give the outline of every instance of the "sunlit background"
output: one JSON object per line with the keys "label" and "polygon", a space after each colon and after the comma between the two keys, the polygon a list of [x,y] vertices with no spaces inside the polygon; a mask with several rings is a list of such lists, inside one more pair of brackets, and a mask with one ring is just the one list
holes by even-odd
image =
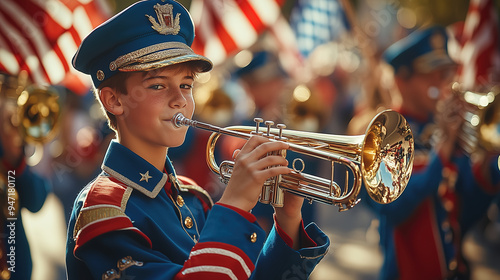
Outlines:
{"label": "sunlit background", "polygon": [[[379,63],[381,53],[391,44],[420,26],[442,25],[453,31],[461,30],[469,8],[468,0],[369,0],[357,1],[341,0],[319,1],[320,11],[305,11],[306,0],[254,0],[254,5],[260,5],[260,25],[238,20],[244,14],[237,5],[248,1],[214,0],[180,1],[191,12],[198,32],[192,49],[209,57],[216,65],[212,72],[199,75],[195,89],[196,119],[222,126],[245,123],[255,116],[285,123],[289,129],[337,134],[363,134],[365,126],[348,128],[352,116],[358,108],[370,108],[374,112],[399,102],[399,97],[386,90],[392,82],[387,66]],[[0,70],[15,75],[29,75],[24,83],[50,84],[59,97],[60,115],[54,128],[58,133],[43,141],[28,141],[25,149],[28,163],[38,172],[50,178],[54,188],[41,211],[35,214],[22,210],[25,226],[32,248],[34,263],[33,280],[65,279],[64,265],[66,222],[75,194],[96,174],[108,142],[113,136],[90,89],[90,80],[72,69],[69,62],[82,38],[94,27],[136,1],[128,0],[46,0],[44,8],[49,17],[42,17],[41,13],[25,14],[17,20],[6,20],[5,13],[20,13],[16,0],[6,0],[0,10]],[[316,204],[315,220],[331,238],[332,244],[329,252],[313,274],[312,280],[349,279],[376,279],[383,259],[379,249],[378,220],[361,204],[340,214],[335,206]],[[500,279],[500,221],[498,209],[493,206],[475,231],[466,237],[465,252],[473,267],[473,279]],[[171,150],[180,174],[204,173],[196,180],[216,198],[224,188],[214,175],[197,171],[205,168],[204,153],[206,135],[190,130],[185,146]],[[225,27],[231,42],[223,41],[205,20],[216,16]],[[329,166],[311,164],[311,168],[326,176]],[[23,27],[16,36],[13,21]],[[499,11],[500,1],[494,1],[495,10]],[[46,28],[53,21],[59,28]],[[8,98],[17,98],[15,93]]]}

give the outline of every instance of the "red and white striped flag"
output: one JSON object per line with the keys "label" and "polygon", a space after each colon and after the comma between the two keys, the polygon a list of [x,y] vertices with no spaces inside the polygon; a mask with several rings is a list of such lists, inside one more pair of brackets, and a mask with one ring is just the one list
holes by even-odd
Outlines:
{"label": "red and white striped flag", "polygon": [[456,41],[450,48],[450,55],[459,65],[458,73],[460,81],[466,90],[484,90],[499,82],[500,61],[498,39],[498,20],[493,0],[471,0],[464,24],[463,28],[459,27],[454,29]]}
{"label": "red and white striped flag", "polygon": [[2,0],[0,7],[0,70],[12,75],[16,75],[23,71],[27,71],[32,82],[39,85],[49,85],[62,84],[76,93],[83,94],[89,90],[91,83],[89,78],[73,69],[71,65],[71,60],[82,40],[92,29],[110,17],[111,11],[104,0]]}
{"label": "red and white striped flag", "polygon": [[222,63],[226,58],[238,51],[252,46],[257,40],[259,35],[270,26],[274,25],[281,14],[281,7],[286,0],[193,0],[190,9],[193,20],[195,24],[196,36],[192,46],[194,51],[211,59],[215,65]]}

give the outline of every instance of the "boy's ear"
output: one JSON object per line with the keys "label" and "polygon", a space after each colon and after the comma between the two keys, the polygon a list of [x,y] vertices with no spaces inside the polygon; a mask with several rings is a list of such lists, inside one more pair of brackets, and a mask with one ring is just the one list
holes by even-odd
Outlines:
{"label": "boy's ear", "polygon": [[115,90],[109,87],[105,87],[100,90],[100,95],[99,95],[101,102],[106,110],[107,111],[112,114],[116,116],[123,114],[124,110],[123,105],[119,97],[119,93]]}

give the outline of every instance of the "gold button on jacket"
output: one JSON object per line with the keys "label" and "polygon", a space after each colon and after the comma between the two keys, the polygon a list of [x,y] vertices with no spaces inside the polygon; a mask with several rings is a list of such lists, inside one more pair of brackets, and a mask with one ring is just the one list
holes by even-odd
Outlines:
{"label": "gold button on jacket", "polygon": [[178,206],[181,207],[184,205],[184,201],[182,197],[183,196],[178,195],[176,199],[177,201]]}
{"label": "gold button on jacket", "polygon": [[250,236],[250,240],[253,244],[254,243],[257,241],[257,235],[255,232],[251,234]]}
{"label": "gold button on jacket", "polygon": [[189,229],[193,227],[193,221],[191,217],[186,217],[184,221],[184,225]]}

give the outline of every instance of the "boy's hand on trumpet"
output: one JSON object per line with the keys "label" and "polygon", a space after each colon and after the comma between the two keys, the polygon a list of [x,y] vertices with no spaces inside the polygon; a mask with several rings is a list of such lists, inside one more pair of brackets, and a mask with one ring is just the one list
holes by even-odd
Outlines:
{"label": "boy's hand on trumpet", "polygon": [[438,103],[437,109],[436,120],[439,134],[436,138],[435,148],[436,152],[440,155],[443,160],[450,161],[454,153],[457,149],[458,142],[461,131],[461,127],[464,121],[464,119],[461,114],[465,108],[463,103],[458,99],[451,95],[446,97]]}
{"label": "boy's hand on trumpet", "polygon": [[267,138],[260,136],[252,136],[240,150],[236,150],[233,156],[235,162],[233,172],[226,188],[219,202],[236,207],[245,211],[250,211],[257,203],[262,187],[267,179],[282,174],[287,174],[292,171],[287,167],[288,161],[280,155],[266,155],[271,152],[288,148],[288,144],[281,142],[270,142]]}
{"label": "boy's hand on trumpet", "polygon": [[[226,189],[219,202],[236,207],[245,211],[249,211],[256,205],[263,186],[266,180],[279,175],[291,173],[291,169],[287,167],[288,161],[283,157],[279,155],[268,155],[268,153],[289,148],[287,143],[281,142],[271,142],[267,138],[260,136],[253,136],[247,142],[241,150],[236,150],[233,156],[235,162],[234,169]],[[299,230],[302,218],[301,209],[303,202],[302,197],[285,192],[284,207],[275,207],[276,221],[279,225],[293,241],[294,249],[297,249],[299,245]]]}

